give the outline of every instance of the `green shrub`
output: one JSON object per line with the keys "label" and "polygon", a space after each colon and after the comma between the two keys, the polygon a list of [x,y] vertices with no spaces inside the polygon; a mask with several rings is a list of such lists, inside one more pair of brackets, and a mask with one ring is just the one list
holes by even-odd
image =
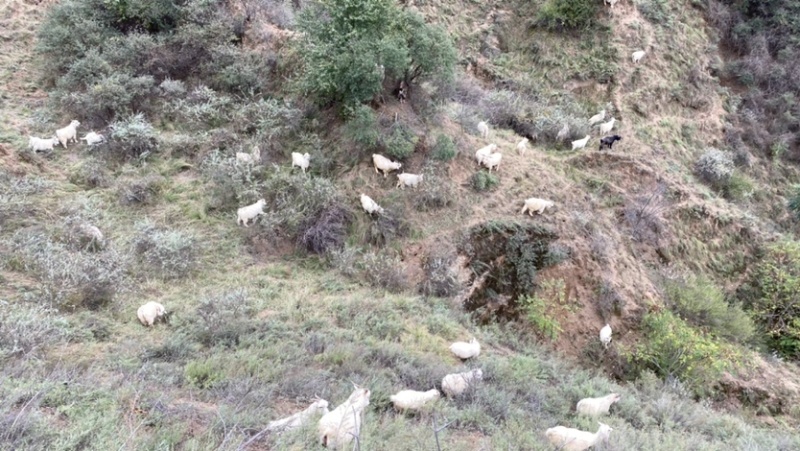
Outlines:
{"label": "green shrub", "polygon": [[154,87],[154,80],[152,76],[132,76],[127,74],[115,73],[92,84],[88,85],[85,91],[74,91],[60,100],[66,107],[67,111],[80,115],[95,123],[104,123],[118,117],[146,109],[146,101],[151,94]]}
{"label": "green shrub", "polygon": [[454,296],[461,288],[461,284],[458,278],[458,274],[454,267],[457,255],[454,249],[447,246],[436,246],[429,251],[422,262],[422,268],[425,274],[425,278],[420,284],[419,289],[421,293],[431,296],[444,297]]}
{"label": "green shrub", "polygon": [[792,185],[788,204],[788,208],[791,213],[798,219],[800,219],[800,184]]}
{"label": "green shrub", "polygon": [[60,309],[73,310],[77,308],[98,309],[110,303],[123,287],[123,275],[126,270],[127,262],[114,248],[110,247],[101,252],[87,253],[72,251],[64,244],[51,240],[43,230],[31,229],[22,229],[13,236],[11,244],[15,259],[22,268],[40,281],[40,288],[45,301],[51,305]]}
{"label": "green shrub", "polygon": [[297,27],[303,34],[297,45],[303,68],[297,81],[299,88],[323,105],[336,104],[342,112],[348,112],[358,105],[372,98],[382,90],[384,76],[396,79],[402,76],[439,79],[451,77],[456,55],[452,42],[444,31],[428,24],[415,12],[399,8],[392,0],[355,0],[347,2],[319,0],[304,8],[298,18]]}
{"label": "green shrub", "polygon": [[165,181],[164,178],[157,175],[149,175],[142,178],[121,184],[119,188],[119,195],[121,203],[127,205],[131,205],[135,204],[142,205],[150,205],[154,203],[157,197],[161,193]]}
{"label": "green shrub", "polygon": [[480,192],[490,190],[496,187],[499,183],[498,177],[493,174],[489,172],[480,171],[473,174],[470,178],[470,185],[475,191]]}
{"label": "green shrub", "polygon": [[372,110],[368,106],[360,105],[354,109],[351,117],[347,122],[345,126],[345,134],[356,143],[364,147],[368,150],[374,148],[378,145],[380,138],[378,130],[377,118]]}
{"label": "green shrub", "polygon": [[408,158],[414,151],[418,138],[409,128],[401,124],[394,124],[388,136],[384,139],[384,143],[386,154],[393,159],[402,160]]}
{"label": "green shrub", "polygon": [[143,264],[155,275],[166,280],[184,277],[194,270],[197,264],[198,244],[193,236],[178,230],[163,230],[148,221],[136,224],[137,232],[133,242],[135,253]]}
{"label": "green shrub", "polygon": [[222,369],[210,359],[204,360],[197,360],[189,362],[186,366],[184,372],[184,376],[186,381],[189,386],[200,389],[208,389],[212,388],[225,380],[225,376]]}
{"label": "green shrub", "polygon": [[269,207],[261,222],[261,230],[268,235],[279,235],[302,240],[306,232],[319,235],[305,237],[311,239],[304,244],[316,243],[312,248],[320,250],[339,246],[343,240],[343,234],[351,218],[350,211],[345,207],[346,203],[333,183],[328,179],[317,177],[308,177],[301,172],[293,174],[282,171],[276,171],[270,175],[264,183],[263,196]]}
{"label": "green shrub", "polygon": [[228,348],[234,348],[239,345],[241,337],[253,332],[256,328],[259,321],[254,317],[255,311],[251,302],[251,298],[245,290],[234,290],[207,295],[203,297],[195,310],[196,320],[187,323],[191,337],[206,347],[221,346]]}
{"label": "green shrub", "polygon": [[108,152],[123,160],[133,159],[144,160],[149,155],[157,150],[157,135],[154,127],[147,121],[141,112],[123,119],[118,120],[111,124],[110,142],[108,144]]}
{"label": "green shrub", "polygon": [[695,170],[699,177],[713,186],[713,187],[720,188],[725,186],[731,177],[734,171],[734,167],[732,155],[728,152],[721,151],[713,148],[709,148],[700,156],[695,165]]}
{"label": "green shrub", "polygon": [[70,337],[70,323],[55,311],[43,306],[27,306],[0,302],[0,362],[13,357],[22,358],[37,358],[50,346],[54,346],[64,342]]}
{"label": "green shrub", "polygon": [[751,341],[755,332],[755,327],[753,321],[739,306],[730,304],[726,301],[722,290],[710,280],[703,276],[698,276],[690,279],[675,281],[669,281],[665,283],[665,291],[669,302],[682,319],[702,328],[713,336],[740,343],[747,343]]}
{"label": "green shrub", "polygon": [[741,362],[743,357],[732,347],[704,334],[667,310],[645,315],[642,324],[644,338],[628,357],[638,371],[649,369],[664,377],[676,377],[698,394],[708,394],[724,372],[733,370],[736,362]]}
{"label": "green shrub", "polygon": [[244,164],[237,164],[235,157],[226,155],[218,149],[206,156],[200,165],[200,171],[207,185],[210,196],[209,203],[209,208],[213,210],[233,211],[243,205],[248,205],[261,198],[261,194],[264,190],[266,172],[263,166]]}
{"label": "green shrub", "polygon": [[572,29],[585,28],[593,24],[598,11],[598,2],[590,0],[548,0],[540,9],[538,15],[538,22],[547,28],[556,30],[565,28]]}
{"label": "green shrub", "polygon": [[749,286],[750,290],[744,290],[744,306],[751,311],[756,322],[763,328],[771,347],[786,356],[800,360],[800,302],[797,302],[797,297],[800,292],[800,241],[785,241],[769,247],[764,257],[757,265]]}
{"label": "green shrub", "polygon": [[437,160],[446,162],[452,160],[457,154],[457,149],[452,139],[448,136],[440,133],[433,148],[433,158]]}
{"label": "green shrub", "polygon": [[444,168],[434,166],[432,167],[427,167],[422,172],[424,179],[413,191],[412,197],[415,208],[419,211],[429,211],[448,207],[454,202],[455,198],[451,185],[451,181],[448,177],[440,175]]}
{"label": "green shrub", "polygon": [[551,340],[556,340],[562,329],[556,316],[549,312],[549,302],[540,296],[525,296],[517,300],[518,307],[524,312],[524,316],[541,335]]}

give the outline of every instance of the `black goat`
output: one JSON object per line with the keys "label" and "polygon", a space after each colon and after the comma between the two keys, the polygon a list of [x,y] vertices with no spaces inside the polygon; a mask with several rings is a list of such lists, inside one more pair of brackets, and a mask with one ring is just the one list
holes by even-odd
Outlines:
{"label": "black goat", "polygon": [[600,140],[600,145],[599,150],[603,150],[604,146],[608,148],[608,149],[612,149],[613,144],[615,141],[622,140],[622,137],[618,135],[614,135],[610,136],[606,136]]}

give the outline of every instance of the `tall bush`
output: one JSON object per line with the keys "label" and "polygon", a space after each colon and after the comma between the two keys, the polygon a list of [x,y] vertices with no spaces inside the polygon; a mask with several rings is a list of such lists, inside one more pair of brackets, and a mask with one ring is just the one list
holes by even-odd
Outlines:
{"label": "tall bush", "polygon": [[413,79],[418,77],[451,78],[456,55],[452,42],[442,29],[426,24],[420,16],[408,10],[400,10],[393,0],[317,0],[304,10],[298,18],[298,28],[303,33],[298,45],[303,67],[298,80],[299,89],[313,97],[322,105],[334,104],[349,115],[355,106],[371,99],[382,90],[384,77]]}

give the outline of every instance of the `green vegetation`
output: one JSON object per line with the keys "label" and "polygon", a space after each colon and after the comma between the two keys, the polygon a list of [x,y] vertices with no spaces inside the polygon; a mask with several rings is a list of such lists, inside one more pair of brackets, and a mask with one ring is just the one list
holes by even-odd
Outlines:
{"label": "green vegetation", "polygon": [[[13,0],[2,23],[0,137],[0,449],[41,450],[104,449],[318,449],[315,422],[288,433],[259,435],[268,421],[302,410],[318,394],[335,407],[351,392],[350,380],[373,390],[358,443],[361,449],[549,449],[542,432],[556,424],[594,431],[597,421],[574,414],[578,399],[615,392],[623,396],[604,420],[615,429],[607,448],[633,450],[800,449],[797,362],[800,358],[800,326],[795,302],[800,272],[800,245],[795,241],[800,195],[787,189],[800,181],[796,155],[797,110],[793,92],[794,6],[789,0],[735,3],[736,15],[721,2],[639,0],[611,11],[597,1],[569,0],[480,2],[423,0],[412,6],[391,0],[224,1],[65,0],[48,6]],[[481,367],[485,378],[457,399],[441,399],[419,414],[394,413],[389,397],[398,390],[439,388],[443,375]],[[74,144],[45,153],[26,149],[27,135],[46,137],[73,119],[80,120],[79,137],[91,129],[109,138],[103,145]],[[615,151],[558,152],[587,134],[597,137],[586,118],[602,109],[619,121]],[[403,171],[425,175],[419,187],[396,189],[396,179],[374,173],[372,152],[403,160]],[[490,138],[504,154],[502,168],[492,174],[476,166],[471,153],[488,142],[475,131],[479,120],[492,123]],[[170,311],[166,322],[144,328],[135,312],[146,301],[160,301]],[[484,346],[478,358],[460,362],[448,352],[449,343],[473,336]],[[532,195],[552,199],[556,206],[541,215],[520,215],[521,200]],[[248,227],[237,225],[235,210],[263,198],[267,205]],[[366,215],[357,194],[369,193],[386,211]],[[290,166],[292,151],[312,155],[308,173]],[[615,330],[610,347],[600,344],[596,332],[608,321]],[[701,9],[721,31],[718,43],[698,13]],[[407,104],[394,96],[401,80],[409,86]],[[526,156],[513,151],[521,136],[531,139]],[[631,50],[647,49],[645,60],[633,65]],[[249,163],[236,160],[239,151],[261,158]]]}
{"label": "green vegetation", "polygon": [[677,378],[698,395],[708,395],[723,372],[735,370],[740,363],[742,356],[733,347],[700,332],[690,326],[684,321],[670,312],[665,311],[646,315],[643,321],[643,328],[646,339],[629,354],[628,358],[637,370],[649,369],[663,377]]}
{"label": "green vegetation", "polygon": [[303,93],[313,96],[322,105],[335,104],[349,113],[360,104],[370,100],[381,91],[385,75],[391,80],[405,79],[409,81],[425,79],[447,80],[451,78],[456,55],[449,37],[443,30],[425,23],[421,17],[407,9],[402,10],[391,0],[350,0],[346,1],[318,0],[303,10],[298,19],[298,28],[303,34],[298,46],[298,52],[303,62],[303,67],[298,84]]}
{"label": "green vegetation", "polygon": [[795,360],[800,359],[800,304],[797,297],[800,292],[800,241],[787,241],[771,245],[754,272],[750,285],[743,290],[745,305],[751,310],[754,317],[768,337],[770,346],[782,354]]}
{"label": "green vegetation", "polygon": [[548,28],[553,29],[571,28],[576,29],[584,28],[592,24],[598,11],[598,3],[590,0],[548,0],[542,7],[539,12],[539,21]]}

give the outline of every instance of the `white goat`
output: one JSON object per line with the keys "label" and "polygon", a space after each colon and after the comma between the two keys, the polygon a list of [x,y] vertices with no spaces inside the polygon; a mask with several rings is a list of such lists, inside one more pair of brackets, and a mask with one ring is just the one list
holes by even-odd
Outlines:
{"label": "white goat", "polygon": [[370,390],[358,387],[354,384],[355,389],[346,401],[338,406],[334,410],[327,413],[319,420],[318,429],[320,443],[324,446],[331,448],[340,448],[352,441],[353,437],[359,436],[363,419],[363,414],[364,410],[369,403],[370,394]]}
{"label": "white goat", "polygon": [[77,142],[77,128],[80,124],[80,122],[76,120],[72,120],[69,125],[56,131],[56,135],[58,139],[62,146],[66,148],[69,141]]}
{"label": "white goat", "polygon": [[488,168],[490,173],[493,167],[496,170],[498,170],[502,159],[502,153],[496,152],[484,157],[481,163]]}
{"label": "white goat", "polygon": [[600,331],[599,337],[601,342],[607,349],[612,339],[612,330],[611,325],[607,323]]}
{"label": "white goat", "polygon": [[427,403],[434,401],[440,398],[440,392],[436,389],[432,389],[424,392],[412,390],[403,390],[389,397],[397,410],[419,410]]}
{"label": "white goat", "polygon": [[42,151],[52,151],[55,145],[57,145],[59,142],[58,138],[54,137],[45,139],[36,137],[29,136],[29,148],[35,152]]}
{"label": "white goat", "polygon": [[385,210],[377,204],[374,200],[365,194],[362,193],[360,196],[361,205],[366,212],[371,215],[377,212],[377,213],[382,214]]}
{"label": "white goat", "polygon": [[580,400],[577,404],[576,409],[578,413],[585,415],[592,416],[607,415],[611,405],[619,401],[621,397],[619,394],[613,393],[603,397],[595,398],[585,398]]}
{"label": "white goat", "polygon": [[597,123],[602,121],[605,119],[606,111],[604,108],[601,112],[593,116],[589,119],[589,125],[592,126]]}
{"label": "white goat", "polygon": [[467,372],[448,374],[442,380],[442,390],[444,394],[451,398],[460,395],[466,391],[474,382],[481,381],[483,374],[481,369],[476,369]]}
{"label": "white goat", "polygon": [[261,152],[259,146],[254,146],[250,153],[238,152],[236,154],[236,158],[237,162],[252,164],[260,162],[261,158]]}
{"label": "white goat", "polygon": [[255,203],[244,207],[239,208],[237,211],[237,225],[244,225],[245,227],[249,227],[248,222],[252,219],[256,218],[259,214],[264,214],[263,208],[266,204],[266,200],[262,198]]}
{"label": "white goat", "polygon": [[572,141],[572,150],[575,150],[584,148],[587,144],[590,137],[588,134],[585,138],[578,140]]}
{"label": "white goat", "polygon": [[84,137],[79,139],[86,141],[87,145],[91,146],[97,144],[105,142],[105,138],[103,135],[93,132],[95,131],[91,131],[84,136]]}
{"label": "white goat", "polygon": [[490,144],[481,148],[475,153],[475,157],[479,165],[482,164],[484,158],[485,158],[498,148],[496,144]]}
{"label": "white goat", "polygon": [[638,63],[646,54],[647,53],[643,50],[639,50],[641,51],[636,51],[632,53],[632,59],[633,63]]}
{"label": "white goat", "polygon": [[600,427],[596,433],[592,433],[576,429],[559,426],[548,429],[545,434],[551,444],[557,447],[557,449],[565,451],[583,451],[595,445],[600,441],[607,441],[611,431],[614,430],[609,426],[599,422]]}
{"label": "white goat", "polygon": [[477,128],[479,132],[484,139],[487,139],[489,135],[489,131],[490,131],[488,123],[484,121],[482,121],[477,124]]}
{"label": "white goat", "polygon": [[393,162],[389,159],[379,154],[373,154],[372,157],[376,173],[383,173],[384,179],[388,173],[394,170],[399,170],[402,166],[402,164],[397,162]]}
{"label": "white goat", "polygon": [[481,349],[480,345],[476,338],[473,337],[469,342],[455,342],[451,344],[450,349],[453,354],[462,359],[467,359],[479,356]]}
{"label": "white goat", "polygon": [[305,409],[290,416],[282,419],[269,422],[266,428],[267,431],[283,431],[295,428],[302,427],[308,420],[317,415],[324,415],[329,413],[328,402],[323,399],[318,398]]}
{"label": "white goat", "polygon": [[545,211],[546,208],[550,208],[554,206],[554,202],[548,200],[537,198],[530,198],[525,200],[524,205],[521,211],[522,215],[527,211],[530,216],[533,216],[534,212],[541,214]]}
{"label": "white goat", "polygon": [[561,130],[558,132],[557,137],[556,136],[557,141],[562,141],[566,139],[569,135],[570,131],[569,126],[570,125],[565,123]]}
{"label": "white goat", "polygon": [[167,312],[163,305],[154,301],[150,301],[141,306],[137,311],[137,316],[140,322],[145,326],[152,326],[159,318],[164,318]]}
{"label": "white goat", "polygon": [[599,128],[600,132],[600,135],[604,135],[609,133],[613,128],[615,124],[615,118],[612,117],[609,121],[605,123],[601,123]]}
{"label": "white goat", "polygon": [[310,164],[310,153],[301,154],[297,152],[292,152],[291,157],[292,155],[292,168],[296,166],[301,168],[303,170],[304,174],[308,168]]}
{"label": "white goat", "polygon": [[423,182],[424,174],[418,174],[420,175],[405,173],[397,174],[398,180],[396,187],[403,189],[406,186],[416,187],[419,183]]}
{"label": "white goat", "polygon": [[522,140],[517,143],[516,148],[519,154],[520,155],[524,155],[524,154],[528,147],[528,142],[529,142],[528,138],[523,138]]}

